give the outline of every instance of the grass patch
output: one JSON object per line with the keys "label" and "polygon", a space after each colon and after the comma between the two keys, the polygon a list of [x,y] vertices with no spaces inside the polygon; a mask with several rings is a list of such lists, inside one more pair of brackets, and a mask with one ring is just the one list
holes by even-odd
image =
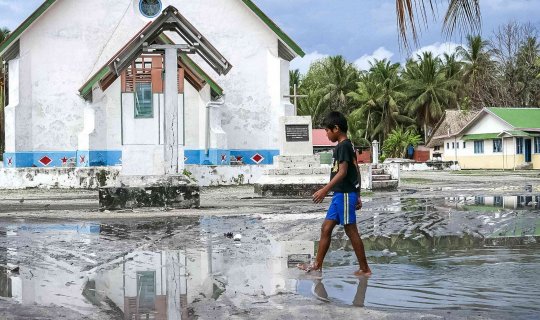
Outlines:
{"label": "grass patch", "polygon": [[401,178],[401,182],[406,183],[414,184],[427,183],[433,182],[435,180],[423,178]]}
{"label": "grass patch", "polygon": [[361,196],[373,196],[374,194],[374,192],[370,191],[361,191]]}

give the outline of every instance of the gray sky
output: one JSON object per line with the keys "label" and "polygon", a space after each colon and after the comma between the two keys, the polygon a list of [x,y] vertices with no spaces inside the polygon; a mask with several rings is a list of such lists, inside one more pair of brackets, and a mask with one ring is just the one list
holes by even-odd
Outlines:
{"label": "gray sky", "polygon": [[[258,5],[287,33],[307,52],[306,58],[294,60],[293,66],[304,71],[312,60],[329,55],[341,54],[362,68],[367,68],[369,59],[378,58],[389,58],[398,62],[405,60],[407,52],[400,51],[395,18],[395,0],[254,0]],[[481,0],[483,27],[482,34],[487,37],[500,25],[509,21],[530,22],[540,28],[540,0]],[[0,0],[0,26],[6,26],[11,29],[15,28],[43,2],[43,0]],[[439,53],[452,49],[463,41],[459,35],[446,39],[441,34],[441,16],[436,20],[430,21],[430,28],[422,32],[419,47],[414,50],[429,50]],[[440,16],[448,0],[435,0],[439,5]],[[84,0],[68,0],[72,1],[86,1]]]}

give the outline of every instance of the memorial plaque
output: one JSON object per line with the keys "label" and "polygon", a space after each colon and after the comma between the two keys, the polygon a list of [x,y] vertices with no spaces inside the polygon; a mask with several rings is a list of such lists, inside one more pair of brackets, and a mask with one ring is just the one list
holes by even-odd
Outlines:
{"label": "memorial plaque", "polygon": [[288,142],[306,142],[310,141],[309,129],[309,125],[287,125],[285,126],[286,140]]}

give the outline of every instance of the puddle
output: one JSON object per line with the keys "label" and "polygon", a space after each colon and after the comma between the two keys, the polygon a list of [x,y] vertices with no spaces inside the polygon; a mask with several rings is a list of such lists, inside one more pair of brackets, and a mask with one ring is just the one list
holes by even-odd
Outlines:
{"label": "puddle", "polygon": [[[296,263],[311,259],[316,254],[318,243],[311,241],[275,241],[264,220],[246,217],[202,217],[186,219],[187,223],[176,220],[164,220],[154,223],[127,224],[79,223],[52,224],[23,222],[0,226],[0,296],[10,298],[25,305],[63,306],[89,316],[99,311],[115,319],[190,319],[202,305],[209,309],[218,302],[235,301],[241,297],[251,304],[267,304],[270,296],[290,292],[340,305],[349,305],[377,309],[408,310],[466,310],[501,311],[518,317],[540,312],[536,299],[540,294],[540,247],[535,229],[522,236],[515,232],[510,236],[502,231],[489,237],[472,234],[429,236],[415,229],[387,236],[368,235],[364,241],[374,275],[369,279],[353,277],[356,261],[349,241],[334,239],[321,278],[305,274],[294,267]],[[539,225],[536,213],[519,218],[500,216],[492,229],[519,225],[522,231],[529,225]],[[241,242],[223,236],[230,231],[243,233]],[[420,215],[400,226],[403,231],[412,220],[420,219],[422,226],[427,219]],[[392,214],[364,220],[376,224]],[[429,203],[436,214],[440,204]],[[408,207],[419,204],[407,202]]]}

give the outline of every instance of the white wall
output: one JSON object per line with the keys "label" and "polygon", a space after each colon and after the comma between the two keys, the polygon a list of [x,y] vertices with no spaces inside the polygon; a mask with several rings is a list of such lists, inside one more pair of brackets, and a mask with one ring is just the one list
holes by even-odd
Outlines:
{"label": "white wall", "polygon": [[20,109],[18,108],[19,102],[19,59],[15,59],[10,61],[8,66],[9,68],[9,104],[5,108],[4,113],[5,111],[5,150],[8,152],[12,152],[16,150],[17,132],[17,128],[16,124],[17,120],[17,113]]}
{"label": "white wall", "polygon": [[472,126],[467,130],[465,134],[473,134],[494,133],[499,133],[505,130],[513,130],[513,128],[498,118],[484,112],[481,118]]}
{"label": "white wall", "polygon": [[[226,104],[222,107],[223,128],[228,134],[229,149],[279,149],[279,117],[285,114],[282,96],[283,87],[288,86],[288,63],[278,58],[278,37],[240,0],[224,0],[220,1],[210,0],[187,1],[183,0],[165,0],[164,5],[173,4],[228,60],[234,66],[229,74],[223,77],[218,76],[200,59],[192,57],[224,89]],[[287,73],[287,77],[281,77],[285,69]],[[282,81],[287,81],[285,86]],[[173,40],[179,41],[178,37]]]}
{"label": "white wall", "polygon": [[[96,72],[148,22],[135,9],[134,0],[115,0],[71,1],[59,0],[24,33],[20,40],[21,55],[20,80],[21,99],[17,119],[17,144],[14,151],[45,150],[53,151],[78,149],[78,136],[84,126],[84,110],[86,103],[78,96],[78,89]],[[288,62],[278,58],[277,46],[278,38],[242,1],[234,0],[163,0],[164,8],[171,3],[235,66],[226,77],[217,76],[201,59],[195,59],[225,90],[227,104],[222,108],[223,126],[228,135],[229,147],[233,149],[277,149],[279,144],[278,137],[279,117],[285,114],[282,96],[288,86]],[[105,119],[107,130],[103,127],[90,138],[94,147],[113,149],[119,148],[120,129],[112,121],[118,116],[119,84],[115,84],[93,104],[97,123]],[[201,136],[189,140],[189,144],[201,148]]]}

